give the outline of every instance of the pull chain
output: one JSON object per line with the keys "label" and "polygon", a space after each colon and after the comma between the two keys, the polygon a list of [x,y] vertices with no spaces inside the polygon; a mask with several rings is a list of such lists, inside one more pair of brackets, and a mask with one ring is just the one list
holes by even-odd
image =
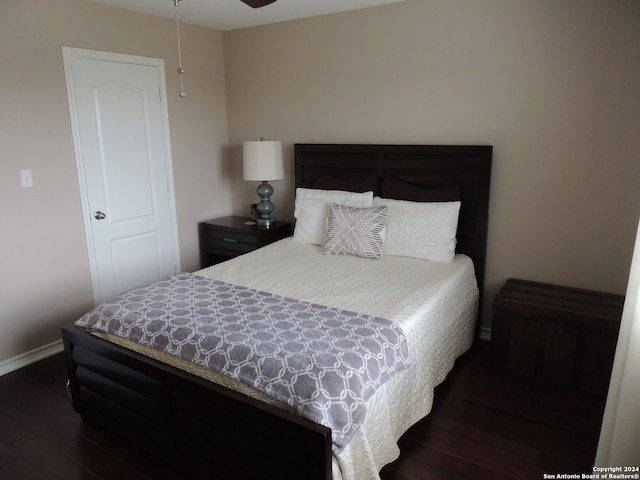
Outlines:
{"label": "pull chain", "polygon": [[180,0],[174,0],[175,12],[176,25],[177,39],[178,61],[178,65],[177,72],[179,74],[180,86],[179,97],[186,97],[186,92],[184,91],[183,76],[184,70],[182,66],[181,45],[180,30],[179,23],[178,8]]}

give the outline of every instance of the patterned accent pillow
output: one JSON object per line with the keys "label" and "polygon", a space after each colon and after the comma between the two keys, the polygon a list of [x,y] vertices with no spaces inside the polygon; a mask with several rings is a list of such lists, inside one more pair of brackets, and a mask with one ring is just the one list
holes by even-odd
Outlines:
{"label": "patterned accent pillow", "polygon": [[382,259],[388,213],[388,207],[384,206],[372,208],[358,208],[332,203],[329,208],[327,230],[322,248],[323,254],[341,254],[352,255],[372,259]]}

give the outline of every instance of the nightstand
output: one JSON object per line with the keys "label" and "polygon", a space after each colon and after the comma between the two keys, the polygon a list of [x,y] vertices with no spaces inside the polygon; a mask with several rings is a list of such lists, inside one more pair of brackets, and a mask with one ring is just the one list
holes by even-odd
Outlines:
{"label": "nightstand", "polygon": [[276,221],[270,228],[259,227],[255,225],[246,225],[248,218],[237,216],[229,216],[206,221],[199,224],[201,259],[201,268],[206,267],[252,251],[269,244],[292,235],[292,223]]}
{"label": "nightstand", "polygon": [[494,299],[491,341],[494,366],[500,370],[527,377],[542,383],[606,397],[608,388],[625,296],[509,278]]}

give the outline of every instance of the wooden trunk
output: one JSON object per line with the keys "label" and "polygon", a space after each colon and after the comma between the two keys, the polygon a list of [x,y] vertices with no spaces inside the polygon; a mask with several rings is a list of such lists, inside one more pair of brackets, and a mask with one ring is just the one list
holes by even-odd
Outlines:
{"label": "wooden trunk", "polygon": [[624,301],[624,296],[521,280],[510,279],[495,297],[493,308],[492,341],[493,365],[499,369],[525,376],[547,384],[574,389],[583,392],[605,396],[608,388]]}

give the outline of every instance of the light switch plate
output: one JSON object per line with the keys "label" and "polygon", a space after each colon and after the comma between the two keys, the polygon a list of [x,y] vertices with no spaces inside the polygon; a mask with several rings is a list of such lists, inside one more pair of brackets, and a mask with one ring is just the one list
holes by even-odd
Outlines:
{"label": "light switch plate", "polygon": [[30,169],[22,169],[24,170],[20,170],[20,174],[21,182],[22,187],[33,187],[33,182],[32,173]]}

